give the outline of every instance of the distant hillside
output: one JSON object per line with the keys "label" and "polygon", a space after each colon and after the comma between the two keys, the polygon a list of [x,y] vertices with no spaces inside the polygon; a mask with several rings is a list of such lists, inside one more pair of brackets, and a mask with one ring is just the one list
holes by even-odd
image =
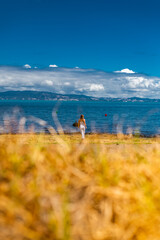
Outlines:
{"label": "distant hillside", "polygon": [[9,91],[5,92],[0,92],[0,100],[61,100],[66,101],[64,100],[77,101],[90,101],[98,99],[96,98],[90,97],[82,95],[75,95],[69,94],[71,95],[60,94],[49,92],[31,91]]}
{"label": "distant hillside", "polygon": [[155,99],[139,98],[135,97],[131,98],[101,98],[103,97],[100,98],[82,95],[66,94],[61,94],[49,92],[37,91],[7,91],[5,92],[0,92],[0,100],[50,100],[69,101],[98,101],[121,102],[160,102],[160,99]]}

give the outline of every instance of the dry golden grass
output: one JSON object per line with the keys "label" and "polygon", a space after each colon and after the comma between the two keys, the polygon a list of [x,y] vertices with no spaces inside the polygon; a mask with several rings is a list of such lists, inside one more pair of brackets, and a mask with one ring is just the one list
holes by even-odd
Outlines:
{"label": "dry golden grass", "polygon": [[0,240],[93,240],[160,240],[160,139],[130,138],[126,136],[100,135],[87,135],[85,141],[81,142],[79,134],[71,135],[21,135],[0,135]]}

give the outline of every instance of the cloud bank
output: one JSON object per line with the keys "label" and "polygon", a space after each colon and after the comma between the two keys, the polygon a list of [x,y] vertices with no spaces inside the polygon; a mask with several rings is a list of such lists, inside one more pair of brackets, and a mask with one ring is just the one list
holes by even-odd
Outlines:
{"label": "cloud bank", "polygon": [[34,68],[26,67],[22,67],[0,66],[0,91],[19,90],[27,90],[46,91],[64,94],[84,94],[89,96],[100,97],[112,97],[114,98],[119,97],[123,98],[130,97],[139,97],[156,98],[160,98],[160,78],[156,77],[148,76],[144,74],[140,74],[128,69],[123,69],[120,71],[110,72],[106,72],[98,70],[93,69],[71,68],[50,67],[43,69]]}

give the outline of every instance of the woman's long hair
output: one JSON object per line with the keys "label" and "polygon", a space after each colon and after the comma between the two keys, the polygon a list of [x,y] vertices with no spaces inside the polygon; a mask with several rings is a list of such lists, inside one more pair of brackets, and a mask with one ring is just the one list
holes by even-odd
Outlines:
{"label": "woman's long hair", "polygon": [[84,116],[83,113],[80,117],[80,119],[84,119]]}

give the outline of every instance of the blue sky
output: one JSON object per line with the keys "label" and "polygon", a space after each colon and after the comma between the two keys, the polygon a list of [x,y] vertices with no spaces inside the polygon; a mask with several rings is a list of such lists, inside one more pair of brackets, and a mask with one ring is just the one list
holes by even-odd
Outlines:
{"label": "blue sky", "polygon": [[117,97],[138,97],[159,98],[160,84],[160,28],[159,30],[160,16],[159,12],[160,6],[160,0],[154,0],[84,0],[78,1],[66,0],[0,0],[0,91],[13,90],[42,90],[68,94],[84,94],[92,96]]}
{"label": "blue sky", "polygon": [[27,64],[40,67],[46,67],[50,64],[55,64],[62,67],[72,68],[76,66],[83,68],[99,69],[105,71],[110,72],[127,68],[131,69],[136,72],[143,73],[153,76],[160,76],[160,33],[159,29],[160,17],[159,11],[160,7],[160,2],[157,0],[101,0],[83,0],[79,1],[51,0],[1,0],[0,13],[0,65],[10,65],[19,66]]}

